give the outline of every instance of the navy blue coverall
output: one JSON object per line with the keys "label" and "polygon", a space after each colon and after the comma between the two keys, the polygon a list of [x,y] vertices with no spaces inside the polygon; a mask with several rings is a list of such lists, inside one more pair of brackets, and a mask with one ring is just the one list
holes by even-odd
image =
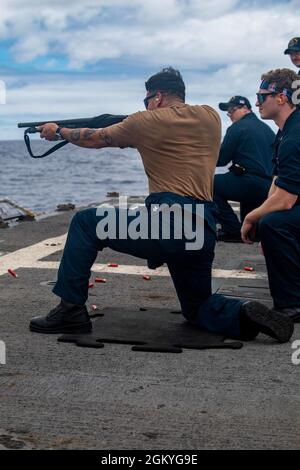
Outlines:
{"label": "navy blue coverall", "polygon": [[242,175],[237,175],[230,171],[224,174],[215,175],[214,184],[214,198],[219,210],[217,217],[217,221],[221,224],[223,232],[227,234],[234,234],[239,232],[241,227],[241,223],[228,202],[229,201],[235,201],[240,202],[243,207],[248,208],[245,212],[249,212],[262,204],[267,197],[271,182],[271,177],[273,168],[272,159],[272,145],[275,139],[275,135],[268,125],[263,122],[252,112],[251,112],[229,127],[222,143],[217,166],[224,166],[231,162],[246,168],[246,172]]}
{"label": "navy blue coverall", "polygon": [[[204,241],[203,247],[198,250],[185,250],[185,238],[177,240],[171,237],[170,240],[162,239],[110,239],[100,240],[96,234],[96,227],[102,217],[97,216],[96,208],[87,209],[77,213],[72,220],[58,274],[58,279],[53,292],[66,301],[76,304],[85,304],[88,296],[88,285],[92,266],[99,251],[106,247],[141,258],[150,260],[152,265],[159,265],[165,262],[170,272],[182,309],[182,313],[188,321],[206,330],[233,338],[254,339],[248,336],[243,336],[240,323],[240,311],[244,302],[218,294],[212,294],[211,284],[212,268],[216,238],[215,223],[215,204],[169,192],[151,193],[146,200],[146,206],[150,212],[151,204],[165,204],[169,205],[178,204],[193,204],[192,212],[195,213],[197,204],[204,204],[205,208]],[[133,217],[128,213],[128,226]],[[116,209],[118,211],[128,209]]]}
{"label": "navy blue coverall", "polygon": [[275,174],[277,178],[274,185],[298,196],[297,202],[291,209],[270,213],[261,218],[259,225],[259,233],[266,260],[270,289],[275,307],[279,308],[300,307],[300,113],[296,110],[288,118],[282,130],[278,132],[274,146],[275,160]]}

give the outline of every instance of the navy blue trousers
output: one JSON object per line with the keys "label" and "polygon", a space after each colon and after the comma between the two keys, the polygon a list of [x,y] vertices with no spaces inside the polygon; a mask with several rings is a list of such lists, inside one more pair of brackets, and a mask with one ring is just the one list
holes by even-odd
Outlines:
{"label": "navy blue trousers", "polygon": [[270,290],[274,302],[274,306],[278,308],[300,307],[300,206],[298,205],[289,210],[275,212],[265,215],[261,220],[259,224],[259,234],[266,261]]}
{"label": "navy blue trousers", "polygon": [[[96,213],[96,209],[91,208],[77,213],[72,219],[63,255],[58,272],[58,279],[53,291],[57,295],[66,301],[76,304],[84,304],[88,297],[88,285],[92,266],[99,252],[106,247],[144,259],[167,263],[181,306],[183,314],[187,320],[201,328],[233,338],[241,338],[240,321],[239,315],[243,302],[217,294],[212,295],[211,284],[212,265],[216,238],[214,230],[205,222],[204,246],[200,249],[191,251],[185,249],[185,240],[122,239],[110,239],[100,240],[96,233],[96,227],[101,218]],[[128,213],[128,225],[131,221],[131,217]],[[117,216],[120,209],[116,209]]]}
{"label": "navy blue trousers", "polygon": [[269,180],[252,175],[244,175],[238,176],[231,172],[214,176],[214,201],[218,207],[217,222],[221,224],[223,231],[227,233],[235,233],[240,231],[241,227],[241,223],[228,202],[229,201],[234,201],[239,202],[245,206],[247,205],[251,210],[259,206],[267,199],[268,193],[271,183]]}

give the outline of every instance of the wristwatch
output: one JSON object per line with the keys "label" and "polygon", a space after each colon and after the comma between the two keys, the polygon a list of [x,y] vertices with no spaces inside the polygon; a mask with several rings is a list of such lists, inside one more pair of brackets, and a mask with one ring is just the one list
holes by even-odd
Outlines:
{"label": "wristwatch", "polygon": [[65,140],[61,134],[61,131],[62,127],[58,126],[55,132],[55,133],[61,140]]}

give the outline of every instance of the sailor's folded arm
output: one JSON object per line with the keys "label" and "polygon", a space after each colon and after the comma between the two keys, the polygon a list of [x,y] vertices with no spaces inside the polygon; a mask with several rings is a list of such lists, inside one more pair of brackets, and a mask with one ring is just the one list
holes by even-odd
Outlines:
{"label": "sailor's folded arm", "polygon": [[293,194],[279,187],[275,186],[274,192],[265,200],[263,204],[249,213],[247,215],[245,219],[246,223],[257,223],[263,216],[272,212],[280,211],[285,210],[290,210],[295,204],[298,198],[298,195]]}
{"label": "sailor's folded arm", "polygon": [[284,189],[274,185],[274,191],[263,204],[249,213],[247,215],[243,223],[241,231],[243,241],[247,243],[251,243],[251,240],[248,235],[251,230],[259,221],[263,216],[273,212],[286,210],[290,210],[295,204],[297,202],[298,196],[289,192]]}

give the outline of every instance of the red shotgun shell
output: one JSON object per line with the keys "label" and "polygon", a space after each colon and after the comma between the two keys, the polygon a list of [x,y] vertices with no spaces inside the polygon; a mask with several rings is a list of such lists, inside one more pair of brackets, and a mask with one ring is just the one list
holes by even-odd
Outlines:
{"label": "red shotgun shell", "polygon": [[8,273],[12,275],[13,277],[17,278],[18,276],[15,271],[11,270],[13,269],[8,269]]}

